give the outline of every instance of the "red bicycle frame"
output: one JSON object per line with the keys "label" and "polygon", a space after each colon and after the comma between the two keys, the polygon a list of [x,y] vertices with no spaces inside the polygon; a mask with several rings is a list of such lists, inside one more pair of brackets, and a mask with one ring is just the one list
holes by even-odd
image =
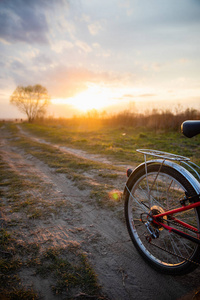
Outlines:
{"label": "red bicycle frame", "polygon": [[172,216],[171,216],[171,220],[172,220],[177,223],[186,228],[193,231],[194,232],[198,235],[198,238],[196,238],[180,230],[178,230],[166,224],[159,221],[158,219],[163,217],[166,216],[171,215],[189,210],[198,207],[200,207],[200,201],[197,202],[192,204],[187,205],[184,205],[180,208],[174,209],[160,214],[154,215],[152,216],[153,222],[153,223],[163,227],[164,228],[170,232],[173,232],[181,236],[198,244],[200,244],[200,233],[197,228],[194,227],[186,223],[179,220]]}

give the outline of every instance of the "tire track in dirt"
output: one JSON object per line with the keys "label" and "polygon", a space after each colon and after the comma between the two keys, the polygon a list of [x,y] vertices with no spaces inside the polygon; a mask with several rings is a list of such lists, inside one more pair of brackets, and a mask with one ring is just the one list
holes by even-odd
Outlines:
{"label": "tire track in dirt", "polygon": [[[39,138],[29,132],[28,132],[23,129],[22,129],[20,125],[18,125],[16,126],[21,134],[39,143],[41,143],[52,146],[53,147],[60,150],[62,152],[72,154],[72,155],[81,159],[92,160],[90,161],[98,162],[109,165],[113,165],[120,168],[121,166],[122,171],[117,172],[120,174],[125,174],[124,170],[125,170],[131,166],[129,165],[125,165],[120,163],[114,162],[110,160],[106,157],[104,157],[101,155],[89,153],[85,151],[80,149],[67,147],[65,146],[61,146],[57,144],[55,144],[45,140],[46,139]],[[132,168],[134,167],[134,164],[133,163]]]}
{"label": "tire track in dirt", "polygon": [[24,135],[27,137],[28,137],[37,142],[46,144],[56,148],[63,152],[66,152],[82,159],[87,159],[93,161],[99,162],[107,164],[111,164],[113,163],[106,158],[99,155],[94,154],[90,154],[82,150],[68,147],[64,146],[57,145],[35,136],[22,129],[20,125],[17,126],[17,127],[22,135]]}
{"label": "tire track in dirt", "polygon": [[[158,274],[147,265],[143,261],[131,243],[124,223],[118,219],[113,211],[95,206],[95,204],[88,203],[89,190],[80,190],[68,179],[62,174],[57,174],[45,164],[33,156],[24,154],[24,152],[18,148],[11,148],[5,136],[1,148],[5,160],[19,173],[25,175],[29,173],[34,174],[41,180],[41,184],[49,183],[53,186],[49,190],[55,200],[60,197],[69,200],[73,209],[51,217],[45,220],[41,220],[29,221],[28,228],[22,232],[18,233],[19,237],[32,241],[37,241],[45,245],[50,244],[63,246],[70,242],[79,243],[86,253],[96,272],[104,293],[111,299],[115,300],[132,299],[158,299],[158,294],[160,299],[177,299],[191,290],[182,282],[173,277]],[[194,275],[188,275],[188,280],[192,279]],[[27,137],[31,138],[30,133]]]}

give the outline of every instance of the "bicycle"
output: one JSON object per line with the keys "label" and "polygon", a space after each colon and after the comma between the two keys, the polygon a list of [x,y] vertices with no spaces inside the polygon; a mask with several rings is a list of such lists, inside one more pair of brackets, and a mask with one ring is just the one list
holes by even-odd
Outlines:
{"label": "bicycle", "polygon": [[[142,149],[137,150],[144,155],[144,162],[134,169],[127,169],[127,175],[128,179],[126,183],[124,191],[125,203],[125,218],[128,231],[132,241],[138,251],[147,262],[158,271],[170,274],[182,275],[190,272],[200,265],[200,181],[199,166],[191,162],[189,158],[182,156],[156,150]],[[192,137],[200,133],[200,121],[187,121],[182,124],[182,133],[188,137]],[[154,159],[147,160],[149,154]]]}

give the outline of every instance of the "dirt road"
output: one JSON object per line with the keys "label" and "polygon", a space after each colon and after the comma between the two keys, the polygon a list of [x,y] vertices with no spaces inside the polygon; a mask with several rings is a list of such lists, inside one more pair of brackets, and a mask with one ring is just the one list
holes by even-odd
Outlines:
{"label": "dirt road", "polygon": [[[156,272],[147,265],[140,256],[130,241],[123,218],[123,204],[119,209],[118,215],[115,210],[97,206],[89,198],[90,191],[87,189],[79,189],[74,183],[63,174],[58,173],[43,162],[31,155],[24,152],[22,148],[10,146],[9,133],[3,126],[0,131],[0,151],[4,161],[16,172],[26,177],[32,177],[43,186],[48,187],[34,195],[38,200],[38,206],[43,205],[44,201],[51,203],[52,206],[61,199],[69,203],[69,209],[65,210],[60,210],[58,214],[53,212],[45,219],[29,219],[23,213],[17,212],[13,213],[9,212],[4,207],[4,216],[8,219],[14,218],[23,220],[14,229],[16,237],[28,243],[33,241],[41,244],[44,248],[48,245],[59,246],[66,246],[70,243],[79,244],[88,256],[89,260],[98,276],[99,283],[102,287],[103,294],[109,299],[116,300],[141,299],[191,299],[200,286],[200,271],[198,270],[184,277],[175,277],[163,275]],[[33,283],[33,287],[37,289],[46,300],[53,299],[63,299],[65,298],[55,296],[51,291],[48,280],[42,280],[38,277],[33,275],[31,271],[21,272],[22,282],[29,286]],[[75,150],[63,147],[62,150],[78,156],[83,160],[86,158],[96,159],[105,163],[109,163],[108,159],[89,155],[79,149]],[[120,183],[116,181],[116,188],[121,190],[126,180],[125,176],[119,176]],[[25,135],[32,139],[37,138],[21,130],[20,134]],[[90,172],[86,175],[92,178],[95,172]],[[42,139],[36,141],[45,143]],[[60,147],[57,145],[51,145],[55,147]]]}

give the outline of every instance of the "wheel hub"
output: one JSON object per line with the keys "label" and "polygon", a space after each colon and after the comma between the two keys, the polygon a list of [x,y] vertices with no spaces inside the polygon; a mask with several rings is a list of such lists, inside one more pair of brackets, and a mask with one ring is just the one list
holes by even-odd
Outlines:
{"label": "wheel hub", "polygon": [[[152,205],[150,212],[150,216],[153,216],[164,213],[165,212],[163,208],[159,206],[155,205],[153,207]],[[163,227],[161,225],[153,223],[154,222],[151,222],[151,226],[152,226],[160,231],[164,230],[163,229]],[[165,216],[157,218],[157,221],[161,223],[165,223],[163,222],[167,221],[167,216]]]}

